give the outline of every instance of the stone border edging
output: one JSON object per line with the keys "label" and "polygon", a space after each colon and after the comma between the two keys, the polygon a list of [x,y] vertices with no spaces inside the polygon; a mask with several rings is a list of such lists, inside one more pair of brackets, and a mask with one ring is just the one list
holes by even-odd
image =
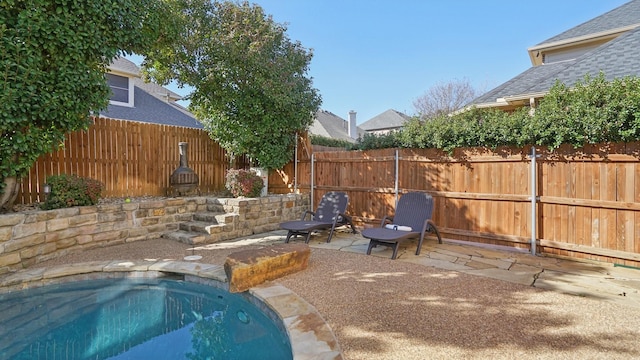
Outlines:
{"label": "stone border edging", "polygon": [[[57,283],[104,278],[129,277],[161,277],[165,274],[178,274],[184,276],[184,280],[213,286],[228,291],[228,283],[223,266],[207,264],[176,261],[119,261],[100,261],[70,264],[46,268],[33,268],[19,271],[0,278],[0,293],[4,293]],[[273,281],[253,288],[240,294],[283,326],[289,336],[294,360],[343,359],[339,345],[333,331],[313,306],[287,288]]]}

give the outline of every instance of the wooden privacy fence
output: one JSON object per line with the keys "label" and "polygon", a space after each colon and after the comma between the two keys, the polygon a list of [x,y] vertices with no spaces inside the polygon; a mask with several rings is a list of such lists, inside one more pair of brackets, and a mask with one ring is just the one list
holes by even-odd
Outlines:
{"label": "wooden privacy fence", "polygon": [[640,266],[640,143],[594,146],[577,150],[569,147],[552,152],[539,148],[532,167],[531,149],[505,148],[494,151],[483,149],[466,149],[449,156],[437,150],[411,149],[315,153],[309,158],[299,157],[297,166],[298,188],[306,192],[311,191],[313,204],[317,204],[323,193],[333,190],[347,191],[350,199],[348,212],[363,226],[374,226],[385,214],[392,215],[397,195],[410,191],[425,191],[435,198],[434,221],[446,238],[532,249],[541,253],[606,261],[634,267]]}
{"label": "wooden privacy fence", "polygon": [[102,118],[94,118],[94,124],[86,131],[79,131],[68,134],[61,150],[40,157],[27,176],[23,177],[20,191],[16,202],[25,204],[40,201],[42,194],[42,187],[48,175],[73,174],[98,180],[105,184],[104,197],[111,197],[154,195],[165,195],[168,189],[170,175],[179,165],[179,142],[188,142],[188,165],[199,176],[200,190],[203,194],[223,190],[225,181],[224,177],[229,163],[226,152],[202,130],[198,129]]}

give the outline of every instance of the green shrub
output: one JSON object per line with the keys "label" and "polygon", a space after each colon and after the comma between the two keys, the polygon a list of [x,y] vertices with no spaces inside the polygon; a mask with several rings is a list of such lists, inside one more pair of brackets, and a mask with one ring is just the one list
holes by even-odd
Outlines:
{"label": "green shrub", "polygon": [[354,144],[348,141],[344,140],[330,138],[318,135],[310,134],[310,141],[312,145],[317,145],[321,146],[345,148],[345,149],[350,150],[353,148]]}
{"label": "green shrub", "polygon": [[231,192],[232,196],[237,197],[243,196],[246,197],[259,197],[264,185],[262,178],[253,171],[240,169],[231,169],[227,171],[225,187]]}
{"label": "green shrub", "polygon": [[384,134],[374,134],[366,133],[363,137],[359,138],[355,148],[359,150],[379,149],[384,148],[391,148],[400,147],[401,144],[398,135],[399,133],[396,131],[392,131]]}
{"label": "green shrub", "polygon": [[102,190],[104,189],[104,185],[100,182],[90,178],[80,177],[76,175],[64,175],[56,175],[47,177],[47,182],[51,187],[51,192],[43,205],[42,209],[52,209],[65,208],[79,206],[95,205],[101,197]]}
{"label": "green shrub", "polygon": [[[610,142],[631,142],[640,140],[640,77],[628,77],[607,81],[603,73],[595,77],[586,76],[583,80],[570,87],[559,82],[554,85],[533,111],[527,107],[508,112],[497,109],[485,109],[473,108],[450,116],[446,115],[426,120],[414,119],[406,123],[402,131],[398,134],[399,142],[398,147],[411,148],[437,148],[452,154],[454,149],[461,147],[480,147],[495,148],[501,146],[514,146],[521,147],[529,145],[545,146],[552,151],[564,144],[570,144],[577,148],[590,144]],[[376,142],[377,148],[390,147],[388,143]]]}

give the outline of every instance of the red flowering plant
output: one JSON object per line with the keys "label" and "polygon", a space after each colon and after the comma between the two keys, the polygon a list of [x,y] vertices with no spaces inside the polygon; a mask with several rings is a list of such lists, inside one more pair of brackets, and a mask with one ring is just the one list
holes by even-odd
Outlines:
{"label": "red flowering plant", "polygon": [[225,186],[231,193],[235,197],[259,197],[264,185],[262,178],[255,173],[254,171],[241,169],[229,169],[226,174],[226,182]]}

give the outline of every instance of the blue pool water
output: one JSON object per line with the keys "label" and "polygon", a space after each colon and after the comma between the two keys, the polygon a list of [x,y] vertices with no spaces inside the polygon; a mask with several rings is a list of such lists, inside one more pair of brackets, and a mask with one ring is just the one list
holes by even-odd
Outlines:
{"label": "blue pool water", "polygon": [[288,338],[269,317],[241,296],[205,285],[176,280],[158,279],[104,279],[53,285],[0,295],[0,360],[12,360],[105,359],[121,360],[130,359],[178,360],[183,359],[292,359],[292,353]]}

